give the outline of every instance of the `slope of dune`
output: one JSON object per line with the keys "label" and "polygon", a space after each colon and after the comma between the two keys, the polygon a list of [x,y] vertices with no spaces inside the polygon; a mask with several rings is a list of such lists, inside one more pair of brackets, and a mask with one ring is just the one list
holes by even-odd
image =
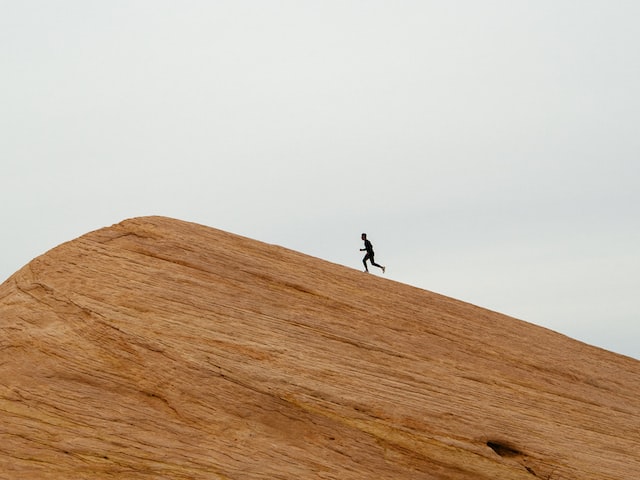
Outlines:
{"label": "slope of dune", "polygon": [[162,217],[131,219],[63,244],[31,262],[0,286],[0,479],[281,479],[632,480],[640,477],[640,362],[581,343],[557,333],[469,304],[284,249],[203,226]]}

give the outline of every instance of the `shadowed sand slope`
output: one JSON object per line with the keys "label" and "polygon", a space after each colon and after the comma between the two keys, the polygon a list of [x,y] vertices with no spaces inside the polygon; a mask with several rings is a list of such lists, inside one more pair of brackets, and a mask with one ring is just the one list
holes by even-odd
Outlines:
{"label": "shadowed sand slope", "polygon": [[640,477],[640,362],[584,344],[545,329],[462,302],[287,250],[199,225],[161,217],[132,219],[61,245],[31,262],[0,286],[0,479],[285,479],[634,480]]}

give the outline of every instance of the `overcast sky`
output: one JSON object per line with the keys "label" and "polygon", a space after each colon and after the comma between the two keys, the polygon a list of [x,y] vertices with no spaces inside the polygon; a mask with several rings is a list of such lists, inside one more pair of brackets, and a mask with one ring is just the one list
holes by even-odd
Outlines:
{"label": "overcast sky", "polygon": [[130,217],[158,214],[200,223],[283,246],[361,270],[360,232],[368,232],[388,278],[467,301],[549,328],[586,342],[640,359],[640,1],[606,0],[332,1],[0,0],[0,101],[1,219],[0,281],[55,245]]}

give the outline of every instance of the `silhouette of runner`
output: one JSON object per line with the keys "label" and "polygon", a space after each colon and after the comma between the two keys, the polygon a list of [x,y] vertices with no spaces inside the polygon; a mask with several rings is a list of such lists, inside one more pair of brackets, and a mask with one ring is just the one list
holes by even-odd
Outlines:
{"label": "silhouette of runner", "polygon": [[374,262],[374,252],[372,244],[367,238],[366,233],[362,233],[361,238],[364,242],[365,248],[361,248],[360,251],[365,251],[367,252],[362,260],[365,268],[365,272],[369,272],[366,261],[369,260],[372,265],[382,269],[382,272],[385,273],[386,268]]}

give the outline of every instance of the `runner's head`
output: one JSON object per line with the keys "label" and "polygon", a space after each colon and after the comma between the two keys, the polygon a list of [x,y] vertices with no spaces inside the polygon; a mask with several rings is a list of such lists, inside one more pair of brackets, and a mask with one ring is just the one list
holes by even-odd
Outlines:
{"label": "runner's head", "polygon": [[361,239],[364,240],[365,240],[367,236],[366,233],[362,233],[361,235]]}

